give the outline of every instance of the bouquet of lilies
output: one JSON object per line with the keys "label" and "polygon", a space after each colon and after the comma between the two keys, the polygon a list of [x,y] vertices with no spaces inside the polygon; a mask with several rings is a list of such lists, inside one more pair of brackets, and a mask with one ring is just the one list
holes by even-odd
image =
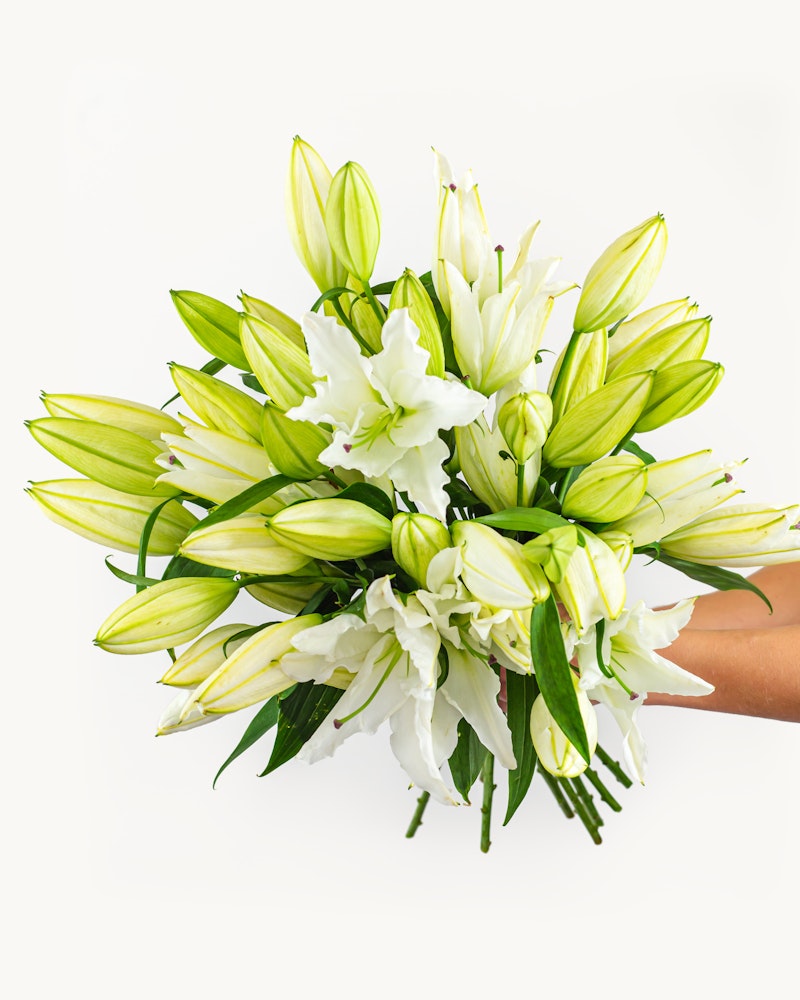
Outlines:
{"label": "bouquet of lilies", "polygon": [[[414,835],[430,797],[449,805],[467,804],[474,784],[482,779],[481,848],[488,851],[496,763],[509,772],[505,819],[508,823],[539,774],[567,816],[577,815],[597,843],[603,820],[598,805],[620,808],[604,781],[643,781],[646,751],[636,718],[648,691],[703,696],[712,686],[659,655],[691,617],[691,599],[659,612],[626,600],[626,570],[637,553],[719,588],[758,588],[732,570],[800,558],[799,509],[727,503],[740,493],[731,470],[705,450],[658,461],[633,439],[697,409],[717,387],[724,369],[703,357],[711,325],[686,298],[639,310],[659,271],[668,241],[664,218],[658,214],[615,240],[592,265],[580,289],[570,335],[546,384],[539,378],[543,338],[554,304],[579,286],[553,278],[559,260],[532,256],[536,223],[523,233],[516,257],[493,245],[471,174],[458,179],[445,158],[436,153],[438,204],[431,271],[372,284],[380,237],[380,204],[364,168],[350,161],[333,176],[312,146],[295,138],[287,184],[288,221],[294,247],[320,293],[300,323],[266,301],[241,293],[239,309],[194,291],[171,293],[180,318],[212,360],[198,370],[173,363],[178,414],[116,397],[44,393],[45,416],[27,424],[36,441],[83,477],[33,483],[28,491],[52,520],[107,548],[138,555],[135,572],[106,565],[136,591],[104,620],[94,642],[114,654],[169,652],[170,663],[160,682],[178,690],[158,724],[159,735],[187,730],[253,706],[260,706],[223,768],[274,729],[265,775],[296,756],[311,763],[332,754],[350,736],[389,724],[391,748],[419,796],[407,835]],[[624,766],[597,744],[597,706],[607,707],[621,730]],[[259,625],[214,622],[246,594],[264,607]],[[170,557],[159,577],[150,575],[148,557]]]}

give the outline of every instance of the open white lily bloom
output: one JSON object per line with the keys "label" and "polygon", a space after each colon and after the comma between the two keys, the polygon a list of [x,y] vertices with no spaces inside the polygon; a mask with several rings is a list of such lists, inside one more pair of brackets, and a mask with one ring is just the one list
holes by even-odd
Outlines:
{"label": "open white lily bloom", "polygon": [[646,749],[636,718],[648,692],[698,696],[712,693],[713,686],[661,656],[657,651],[670,645],[690,619],[694,600],[686,600],[665,611],[650,610],[642,600],[613,621],[605,620],[601,653],[605,673],[598,661],[596,627],[592,626],[581,636],[572,635],[581,676],[580,686],[593,700],[601,702],[609,708],[622,733],[625,761],[634,776],[643,784],[646,764]]}
{"label": "open white lily bloom", "polygon": [[320,380],[314,383],[316,394],[286,413],[292,419],[331,423],[335,429],[332,442],[319,456],[321,462],[347,469],[357,469],[370,478],[387,474],[399,490],[404,491],[426,512],[444,521],[448,499],[443,487],[448,478],[441,465],[448,459],[448,450],[438,431],[474,421],[486,403],[484,397],[454,380],[447,380],[425,374],[431,355],[418,345],[419,331],[404,308],[392,312],[383,327],[381,352],[369,358],[363,356],[351,334],[333,319],[308,313],[302,322],[313,370]]}

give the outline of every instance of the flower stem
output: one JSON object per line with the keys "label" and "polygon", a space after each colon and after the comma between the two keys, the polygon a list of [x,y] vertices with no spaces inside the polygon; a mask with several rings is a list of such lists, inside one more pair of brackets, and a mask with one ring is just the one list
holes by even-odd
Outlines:
{"label": "flower stem", "polygon": [[613,760],[607,752],[606,752],[598,745],[596,749],[596,754],[601,761],[611,772],[614,776],[623,786],[627,788],[631,787],[633,783],[623,770],[618,762]]}
{"label": "flower stem", "polygon": [[386,316],[382,307],[376,298],[368,282],[364,281],[362,284],[365,295],[372,308],[381,324],[385,322]]}
{"label": "flower stem", "polygon": [[487,853],[490,849],[491,815],[493,795],[495,787],[493,780],[494,762],[494,755],[488,752],[481,771],[481,779],[483,783],[483,802],[481,810],[481,835],[480,848],[483,853]]}
{"label": "flower stem", "polygon": [[374,353],[366,342],[361,336],[353,324],[346,315],[338,299],[331,299],[335,311],[342,322],[348,329],[363,351],[369,356]]}
{"label": "flower stem", "polygon": [[406,833],[406,838],[412,838],[415,834],[417,830],[422,824],[422,819],[425,809],[430,798],[430,792],[424,791],[418,799],[416,808],[409,826]]}
{"label": "flower stem", "polygon": [[574,813],[567,802],[562,792],[556,779],[540,766],[539,770],[543,778],[550,789],[563,813],[568,818],[574,818]]}
{"label": "flower stem", "polygon": [[585,773],[586,777],[595,788],[600,796],[601,800],[605,802],[610,808],[616,812],[620,812],[622,808],[618,801],[612,795],[594,770],[588,767]]}
{"label": "flower stem", "polygon": [[602,839],[599,833],[597,825],[589,813],[584,803],[580,798],[570,783],[568,779],[560,781],[560,783],[575,812],[589,833],[595,844],[602,844]]}
{"label": "flower stem", "polygon": [[516,503],[519,507],[524,506],[523,502],[524,496],[524,485],[525,467],[523,463],[517,463],[517,480]]}

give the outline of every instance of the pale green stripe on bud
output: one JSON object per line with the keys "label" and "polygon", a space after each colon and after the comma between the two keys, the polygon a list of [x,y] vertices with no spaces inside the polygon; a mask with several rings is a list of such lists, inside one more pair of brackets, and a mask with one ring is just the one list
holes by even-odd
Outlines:
{"label": "pale green stripe on bud", "polygon": [[157,408],[129,400],[105,396],[66,394],[50,394],[42,392],[42,401],[49,414],[54,417],[74,418],[92,421],[127,430],[148,440],[160,440],[162,433],[180,433],[183,427],[177,420]]}
{"label": "pale green stripe on bud", "polygon": [[169,366],[173,381],[180,395],[202,421],[210,427],[244,440],[261,443],[261,404],[246,393],[206,373],[173,363]]}
{"label": "pale green stripe on bud", "polygon": [[528,608],[547,599],[550,592],[545,576],[540,567],[526,560],[522,547],[518,542],[503,536],[490,527],[473,521],[456,521],[451,528],[453,543],[462,549],[463,567],[461,576],[466,586],[479,601],[493,608],[516,609]]}
{"label": "pale green stripe on bud", "polygon": [[707,513],[664,538],[661,543],[663,551],[669,555],[699,563],[727,567],[746,567],[772,565],[800,560],[800,507],[796,506],[778,509],[756,504],[743,504],[730,506]]}
{"label": "pale green stripe on bud", "polygon": [[91,421],[56,417],[48,417],[30,421],[28,427],[36,441],[62,462],[80,473],[101,484],[122,492],[136,495],[167,497],[176,495],[180,491],[167,483],[156,483],[156,477],[161,471],[155,461],[163,449],[150,441],[129,431]]}
{"label": "pale green stripe on bud", "polygon": [[431,561],[438,552],[451,546],[450,534],[444,524],[436,518],[426,514],[401,512],[392,519],[392,552],[396,562],[409,576],[424,588],[427,584],[427,572]]}
{"label": "pale green stripe on bud", "polygon": [[433,303],[423,284],[412,270],[407,268],[402,275],[395,283],[389,300],[389,313],[399,308],[408,308],[409,316],[420,332],[419,345],[430,353],[430,360],[426,370],[429,375],[444,377],[445,367],[444,350],[438,321]]}
{"label": "pale green stripe on bud", "polygon": [[231,579],[214,577],[192,578],[188,577],[161,581],[134,595],[120,605],[101,626],[95,639],[95,644],[110,652],[125,654],[135,654],[170,648],[193,640],[212,622],[228,608],[237,595],[239,585]]}
{"label": "pale green stripe on bud", "polygon": [[663,215],[657,214],[621,236],[608,247],[591,267],[584,282],[574,321],[574,331],[588,332],[611,326],[636,309],[649,292],[661,268],[667,245],[667,231]]}
{"label": "pale green stripe on bud", "polygon": [[647,403],[635,426],[637,432],[650,431],[689,414],[705,403],[718,386],[724,375],[724,369],[721,364],[709,361],[699,360],[683,362],[658,371]]}
{"label": "pale green stripe on bud", "polygon": [[[517,504],[517,463],[508,451],[506,442],[500,429],[490,430],[483,415],[469,424],[454,429],[458,459],[464,476],[471,490],[495,512]],[[538,452],[525,463],[522,501],[524,505],[530,505],[537,486],[540,467],[540,456]]]}
{"label": "pale green stripe on bud", "polygon": [[271,399],[284,411],[300,404],[306,395],[310,395],[313,379],[310,362],[306,353],[291,341],[275,327],[253,316],[244,313],[241,318],[241,341],[249,362],[260,384]]}
{"label": "pale green stripe on bud", "polygon": [[698,310],[698,305],[687,298],[675,300],[652,307],[621,323],[609,339],[608,366],[609,374],[634,350],[655,334],[666,328],[693,318]]}
{"label": "pale green stripe on bud", "polygon": [[194,338],[208,353],[237,368],[246,371],[251,369],[241,345],[239,329],[239,312],[222,302],[201,293],[186,290],[169,292],[174,304],[182,320]]}
{"label": "pale green stripe on bud", "polygon": [[325,208],[325,225],[329,241],[335,254],[350,274],[363,282],[369,281],[373,271],[380,241],[381,218],[377,195],[365,170],[357,163],[350,161],[340,168],[332,180]]}
{"label": "pale green stripe on bud", "polygon": [[195,642],[178,657],[162,677],[159,683],[175,687],[195,687],[204,681],[225,662],[228,656],[238,648],[249,636],[245,635],[237,639],[232,637],[248,630],[251,626],[239,623],[225,625],[208,632]]}
{"label": "pale green stripe on bud", "polygon": [[562,504],[562,514],[566,517],[595,522],[612,522],[631,512],[637,505],[645,493],[647,477],[647,469],[642,460],[632,455],[621,454],[601,459],[593,463],[581,472],[569,488]]}
{"label": "pale green stripe on bud", "polygon": [[686,361],[700,360],[708,342],[711,320],[709,316],[676,324],[658,332],[627,354],[614,368],[609,378],[617,378],[634,372],[648,370],[659,370]]}
{"label": "pale green stripe on bud", "polygon": [[588,464],[605,455],[626,438],[647,404],[654,378],[654,372],[643,372],[615,380],[592,393],[568,411],[556,425],[544,446],[543,454],[545,461],[556,469]]}
{"label": "pale green stripe on bud", "polygon": [[302,350],[305,350],[305,342],[300,324],[277,308],[266,302],[242,292],[239,297],[243,307],[244,312],[251,314],[264,321],[277,329]]}
{"label": "pale green stripe on bud", "polygon": [[581,633],[602,618],[614,620],[623,613],[626,597],[626,585],[623,569],[616,555],[606,543],[597,536],[584,528],[579,528],[579,543],[573,552],[560,581],[553,583],[558,598],[564,606],[577,631]]}
{"label": "pale green stripe on bud", "polygon": [[591,333],[584,334],[579,337],[571,350],[565,349],[558,358],[551,377],[549,390],[552,395],[554,420],[557,422],[569,409],[603,386],[606,374],[608,345],[607,331],[603,328]]}
{"label": "pale green stripe on bud", "polygon": [[[34,483],[26,490],[39,505],[47,517],[56,523],[91,541],[116,550],[134,554],[138,552],[142,530],[153,509],[163,502],[163,498],[138,496],[120,492],[90,480],[78,479],[64,479]],[[159,513],[151,531],[147,551],[149,555],[159,556],[175,554],[180,543],[197,522],[197,518],[177,502],[169,502]]]}
{"label": "pale green stripe on bud", "polygon": [[314,558],[336,561],[362,557],[382,550],[391,544],[391,522],[370,507],[356,501],[334,498],[326,498],[293,505],[278,512],[268,520],[269,531],[277,541],[290,548]]}
{"label": "pale green stripe on bud", "polygon": [[553,420],[553,405],[549,394],[535,391],[514,395],[504,403],[498,412],[497,424],[511,454],[518,463],[526,463],[543,446]]}
{"label": "pale green stripe on bud", "polygon": [[347,270],[336,257],[330,244],[325,225],[325,208],[331,184],[331,173],[322,159],[312,146],[296,136],[293,142],[286,188],[286,210],[289,233],[297,255],[321,292],[344,285],[347,277]]}
{"label": "pale green stripe on bud", "polygon": [[298,480],[309,480],[314,479],[325,473],[328,467],[318,461],[319,454],[331,443],[332,434],[317,425],[308,421],[290,419],[280,408],[268,402],[262,409],[262,440],[271,462],[279,472]]}
{"label": "pale green stripe on bud", "polygon": [[[540,764],[551,774],[559,778],[576,778],[585,771],[588,765],[581,755],[569,741],[553,717],[540,693],[536,698],[532,707],[530,719],[530,735]],[[583,721],[591,756],[595,752],[598,739],[598,728],[596,714],[587,694],[579,686],[578,678],[574,674],[572,678],[580,712]]]}
{"label": "pale green stripe on bud", "polygon": [[625,531],[608,529],[598,532],[596,536],[607,545],[615,555],[623,571],[626,571],[630,565],[634,552],[634,545],[632,536]]}
{"label": "pale green stripe on bud", "polygon": [[309,562],[308,557],[279,543],[267,529],[265,516],[258,514],[245,514],[205,527],[199,527],[186,538],[180,548],[180,554],[198,563],[245,573],[278,575],[298,570]]}

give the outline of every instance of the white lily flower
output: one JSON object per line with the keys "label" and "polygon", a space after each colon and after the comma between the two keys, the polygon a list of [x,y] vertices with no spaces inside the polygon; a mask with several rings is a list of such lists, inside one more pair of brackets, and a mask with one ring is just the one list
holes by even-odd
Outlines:
{"label": "white lily flower", "polygon": [[665,553],[699,563],[728,567],[764,566],[800,560],[800,505],[778,509],[756,504],[730,505],[705,514],[663,539],[662,548]]}
{"label": "white lily flower", "polygon": [[313,384],[317,393],[286,413],[291,419],[330,423],[335,427],[332,443],[320,453],[319,460],[331,466],[358,470],[368,477],[389,476],[399,490],[404,491],[426,512],[444,521],[448,499],[443,486],[448,481],[441,464],[448,458],[447,447],[439,437],[439,430],[470,423],[482,410],[486,399],[455,380],[447,380],[425,374],[431,356],[418,345],[419,331],[404,308],[391,313],[382,329],[382,351],[370,358],[364,357],[348,331],[333,319],[311,313],[304,316],[303,327],[314,373],[321,379]]}
{"label": "white lily flower", "polygon": [[694,600],[686,600],[665,611],[653,611],[640,601],[614,621],[605,621],[601,654],[607,673],[602,670],[597,658],[596,627],[592,627],[580,636],[572,635],[581,675],[580,686],[592,699],[606,704],[623,733],[625,761],[632,773],[643,784],[646,764],[646,749],[637,722],[638,711],[649,692],[699,696],[712,693],[713,686],[661,656],[656,651],[670,645],[691,618]]}

